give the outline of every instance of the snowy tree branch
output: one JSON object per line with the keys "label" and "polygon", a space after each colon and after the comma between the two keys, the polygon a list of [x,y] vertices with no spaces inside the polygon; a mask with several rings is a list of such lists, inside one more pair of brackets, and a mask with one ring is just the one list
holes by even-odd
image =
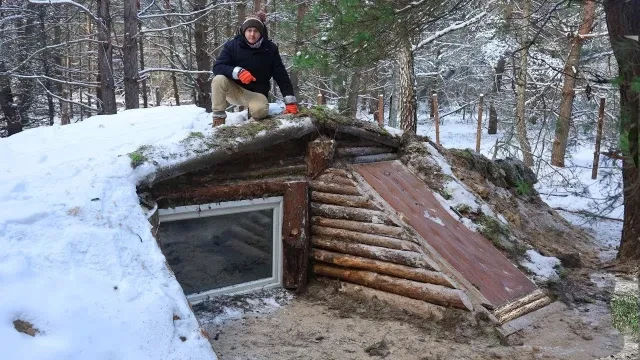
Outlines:
{"label": "snowy tree branch", "polygon": [[140,19],[162,18],[167,17],[173,16],[178,17],[188,17],[200,14],[200,13],[207,12],[219,7],[224,7],[239,3],[240,2],[220,3],[215,3],[215,2],[210,5],[202,9],[195,11],[187,13],[160,13],[156,14],[142,15],[143,11],[139,12],[138,17]]}
{"label": "snowy tree branch", "polygon": [[98,88],[100,85],[100,83],[88,83],[62,80],[47,76],[43,75],[27,75],[8,73],[0,73],[0,75],[5,75],[16,78],[29,79],[43,79],[67,85],[71,85],[90,88]]}
{"label": "snowy tree branch", "polygon": [[87,105],[78,102],[63,98],[54,94],[48,90],[46,86],[39,80],[36,80],[43,88],[47,94],[48,95],[53,97],[54,98],[64,102],[77,105],[94,112],[98,112],[99,110],[100,109],[93,108]]}
{"label": "snowy tree branch", "polygon": [[426,45],[447,34],[456,30],[458,30],[480,21],[483,18],[488,14],[485,10],[472,18],[465,21],[459,22],[448,27],[435,33],[427,38],[421,41],[416,45],[412,47],[412,51],[416,51],[422,48]]}
{"label": "snowy tree branch", "polygon": [[92,11],[81,4],[71,0],[29,0],[30,3],[40,5],[70,5],[76,7],[80,9],[84,12],[92,17],[97,23],[101,23],[100,19],[94,15]]}
{"label": "snowy tree branch", "polygon": [[206,71],[188,70],[184,70],[172,68],[147,68],[139,72],[139,76],[142,76],[148,73],[153,72],[171,72],[175,73],[192,74],[211,74],[211,71]]}

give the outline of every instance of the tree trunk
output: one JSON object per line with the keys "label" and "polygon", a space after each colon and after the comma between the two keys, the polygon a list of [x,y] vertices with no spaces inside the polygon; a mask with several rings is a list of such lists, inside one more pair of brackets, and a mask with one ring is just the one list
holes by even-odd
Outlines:
{"label": "tree trunk", "polygon": [[[142,22],[138,20],[138,34],[139,52],[140,70],[144,70],[145,66],[144,53],[144,43],[142,29]],[[148,91],[146,78],[142,80],[142,89],[143,107],[148,109]]]}
{"label": "tree trunk", "polygon": [[[71,109],[69,101],[71,97],[70,92],[70,84],[62,84],[62,91],[60,95],[61,97],[60,110],[61,114],[60,117],[60,121],[61,125],[69,125],[71,118]],[[63,73],[63,78],[70,79],[70,61],[68,51],[68,47],[65,51]],[[66,31],[67,38],[66,41],[69,41],[70,33],[67,26]]]}
{"label": "tree trunk", "polygon": [[358,107],[358,98],[360,85],[361,75],[361,70],[358,68],[354,68],[350,83],[348,95],[346,103],[346,110],[345,115],[349,117],[355,117],[357,113]]}
{"label": "tree trunk", "polygon": [[398,65],[399,79],[400,83],[398,105],[399,103],[400,123],[401,129],[407,132],[415,134],[417,129],[417,122],[416,99],[415,89],[414,60],[413,53],[411,49],[411,44],[407,34],[401,39],[402,43],[398,52]]}
{"label": "tree trunk", "polygon": [[[174,69],[177,67],[175,66],[176,60],[176,49],[173,33],[168,36],[170,54],[170,58],[171,68]],[[180,99],[179,90],[177,82],[177,78],[174,72],[172,72],[171,76],[174,98],[177,107],[180,105]],[[167,12],[171,12],[173,9],[169,0],[165,0],[164,9]],[[168,28],[173,25],[169,17],[164,17],[165,22]]]}
{"label": "tree trunk", "polygon": [[[18,88],[15,94],[18,105],[17,109],[22,126],[29,124],[32,106],[34,102],[36,93],[35,88],[36,82],[32,79],[18,79]],[[20,44],[21,48],[17,56],[19,64],[27,60],[27,55],[35,51],[39,41],[36,36],[37,30],[34,16],[27,16],[26,24],[20,21],[16,28],[21,39]],[[27,3],[26,8],[29,12],[33,11],[36,5],[31,3]],[[28,71],[35,71],[34,67],[27,66]]]}
{"label": "tree trunk", "polygon": [[583,18],[579,28],[578,35],[573,38],[571,48],[568,59],[563,70],[564,76],[564,81],[558,119],[556,124],[555,137],[553,144],[551,163],[555,166],[564,167],[564,163],[572,110],[575,93],[574,89],[579,63],[581,50],[584,40],[580,35],[588,34],[593,26],[595,14],[595,0],[585,0]]}
{"label": "tree trunk", "polygon": [[[40,27],[40,44],[41,48],[46,48],[47,44],[47,36],[45,28],[45,20],[47,12],[44,6],[41,6],[39,13]],[[55,107],[52,95],[48,93],[47,96],[48,111],[49,121],[49,126],[54,126]],[[45,76],[51,77],[51,70],[49,65],[49,61],[50,55],[48,51],[44,51],[41,58],[42,66]],[[50,92],[52,92],[52,83],[50,79],[46,79],[44,84],[46,89]]]}
{"label": "tree trunk", "polygon": [[523,155],[523,161],[525,166],[529,167],[533,166],[533,158],[530,145],[527,136],[525,113],[526,87],[527,81],[527,71],[529,48],[530,45],[527,34],[531,15],[531,0],[524,0],[523,20],[521,38],[520,44],[522,48],[521,52],[520,65],[516,81],[517,94],[516,115],[516,129],[517,135]]}
{"label": "tree trunk", "polygon": [[139,95],[138,72],[138,45],[136,39],[138,25],[136,0],[124,0],[124,31],[123,54],[125,105],[125,109],[134,109],[139,108]]}
{"label": "tree trunk", "polygon": [[[303,44],[303,40],[305,37],[303,33],[303,25],[304,17],[308,8],[307,4],[303,2],[298,4],[297,11],[296,27],[294,49],[294,56],[298,56],[297,55],[300,49]],[[300,74],[298,70],[294,67],[291,71],[291,79],[295,96],[300,102]]]}
{"label": "tree trunk", "polygon": [[102,103],[100,114],[117,114],[117,107],[115,97],[115,89],[113,69],[113,49],[111,39],[111,19],[109,6],[111,0],[97,0],[98,15],[97,15],[99,23],[97,25],[99,46],[98,44],[98,62],[100,86],[100,96]]}
{"label": "tree trunk", "polygon": [[[197,69],[200,71],[211,71],[211,58],[207,50],[207,42],[206,35],[208,31],[208,23],[206,17],[201,17],[195,24],[195,31],[194,36],[196,57]],[[208,74],[198,74],[196,82],[198,87],[197,96],[197,106],[207,109],[206,112],[212,112],[211,93],[211,83],[208,79]],[[206,0],[196,0],[194,4],[193,11],[203,10],[206,6]]]}
{"label": "tree trunk", "polygon": [[494,93],[499,92],[501,91],[502,79],[505,69],[506,62],[504,58],[505,57],[500,57],[500,58],[497,63],[495,69],[495,77],[493,87],[493,91]]}
{"label": "tree trunk", "polygon": [[493,106],[493,103],[490,104],[489,115],[488,134],[497,134],[497,127],[498,123],[497,114],[494,104]]}
{"label": "tree trunk", "polygon": [[640,75],[640,45],[638,41],[626,38],[625,35],[640,33],[640,0],[609,0],[604,3],[610,42],[619,67],[620,87],[620,145],[624,154],[623,169],[624,223],[618,257],[621,261],[637,262],[640,258],[640,172],[638,166],[638,150],[639,146],[638,133],[640,125],[640,94],[632,85]]}
{"label": "tree trunk", "polygon": [[238,16],[238,26],[240,26],[245,19],[246,17],[246,4],[245,4],[241,2],[237,4]]}
{"label": "tree trunk", "polygon": [[20,121],[20,117],[14,99],[11,87],[10,77],[7,75],[1,75],[7,70],[4,63],[0,61],[0,107],[7,123],[7,127],[8,137],[22,131],[22,125]]}

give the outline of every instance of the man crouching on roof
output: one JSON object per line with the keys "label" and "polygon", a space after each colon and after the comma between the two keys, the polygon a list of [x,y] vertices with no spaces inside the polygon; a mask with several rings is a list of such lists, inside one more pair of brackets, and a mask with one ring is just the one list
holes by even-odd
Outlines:
{"label": "man crouching on roof", "polygon": [[236,36],[225,43],[222,51],[212,69],[214,76],[212,83],[213,127],[224,124],[226,116],[225,110],[227,101],[232,104],[248,107],[249,116],[255,119],[267,118],[269,106],[267,98],[270,88],[270,81],[273,76],[278,85],[285,101],[286,108],[284,114],[294,114],[298,112],[297,104],[290,78],[280,56],[278,48],[268,37],[267,29],[265,24],[266,16],[263,11],[254,16],[249,16],[241,25]]}

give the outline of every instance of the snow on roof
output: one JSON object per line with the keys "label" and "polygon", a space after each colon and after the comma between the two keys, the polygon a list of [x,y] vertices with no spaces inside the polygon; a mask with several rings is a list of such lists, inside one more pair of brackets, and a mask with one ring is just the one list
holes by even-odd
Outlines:
{"label": "snow on roof", "polygon": [[[3,345],[3,359],[215,359],[216,355],[203,335],[178,282],[170,270],[153,236],[146,214],[139,204],[136,185],[159,169],[202,155],[202,151],[196,152],[189,138],[206,138],[215,131],[211,127],[211,115],[194,106],[182,106],[132,110],[109,116],[96,116],[76,124],[32,129],[0,141],[0,248],[0,338]],[[133,170],[129,153],[148,145],[155,147],[147,161]],[[29,322],[37,331],[35,337],[16,331],[15,320]],[[291,126],[291,122],[279,121],[280,126]]]}

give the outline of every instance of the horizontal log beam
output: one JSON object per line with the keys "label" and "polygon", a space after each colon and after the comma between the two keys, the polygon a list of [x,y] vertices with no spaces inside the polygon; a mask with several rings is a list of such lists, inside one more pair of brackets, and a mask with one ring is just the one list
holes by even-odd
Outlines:
{"label": "horizontal log beam", "polygon": [[420,248],[415,244],[411,242],[394,238],[371,234],[361,233],[354,231],[327,227],[316,225],[312,225],[312,234],[334,239],[340,239],[372,246],[377,246],[391,249],[411,251],[416,252],[420,252]]}
{"label": "horizontal log beam", "polygon": [[311,200],[319,203],[350,207],[362,208],[374,210],[379,210],[379,208],[369,199],[363,196],[358,196],[337,194],[327,193],[316,191],[312,191]]}
{"label": "horizontal log beam", "polygon": [[372,234],[388,236],[406,240],[410,240],[404,229],[400,227],[381,224],[375,224],[357,221],[344,220],[327,218],[319,216],[312,216],[312,224],[335,228],[355,231]]}
{"label": "horizontal log beam", "polygon": [[311,181],[310,186],[311,190],[323,192],[336,194],[351,195],[360,195],[360,191],[354,186],[347,186],[338,184],[334,184],[317,181]]}
{"label": "horizontal log beam", "polygon": [[353,179],[354,175],[350,172],[344,169],[336,168],[329,168],[325,170],[323,174],[332,174],[338,176],[345,177],[343,178]]}
{"label": "horizontal log beam", "polygon": [[316,178],[316,180],[326,183],[330,183],[344,185],[353,187],[357,187],[357,183],[353,180],[349,178],[340,176],[336,174],[330,173],[324,173]]}
{"label": "horizontal log beam", "polygon": [[340,158],[343,157],[349,157],[369,155],[374,155],[388,153],[392,153],[394,149],[387,147],[343,147],[336,149],[336,157]]}
{"label": "horizontal log beam", "polygon": [[139,182],[138,186],[142,188],[151,187],[153,185],[174,177],[201,169],[232,159],[240,154],[246,154],[262,150],[280,143],[300,138],[318,129],[310,119],[301,119],[298,123],[293,126],[283,126],[252,138],[246,139],[239,143],[215,136],[223,131],[219,130],[213,136],[210,146],[210,150],[186,160],[166,166],[160,167]]}
{"label": "horizontal log beam", "polygon": [[545,296],[545,294],[542,290],[538,289],[533,292],[523,297],[498,308],[492,313],[498,318],[516,309],[525,305],[541,298]]}
{"label": "horizontal log beam", "polygon": [[389,225],[394,225],[393,221],[385,214],[379,211],[365,209],[323,204],[315,202],[311,202],[311,213],[315,216],[321,216],[327,218],[348,220],[366,222],[379,224],[382,223]]}
{"label": "horizontal log beam", "polygon": [[552,299],[547,296],[541,298],[506,314],[498,318],[501,325],[509,321],[517,318],[539,309],[551,303]]}
{"label": "horizontal log beam", "polygon": [[351,158],[345,158],[356,164],[367,163],[396,160],[400,157],[394,153],[386,153],[383,154],[359,156]]}
{"label": "horizontal log beam", "polygon": [[316,263],[313,268],[316,274],[334,278],[380,290],[396,294],[415,299],[422,300],[434,304],[462,309],[471,311],[473,308],[471,302],[462,291],[448,288],[442,286],[417,282],[361,270],[352,270],[324,264]]}
{"label": "horizontal log beam", "polygon": [[167,188],[156,189],[152,188],[151,191],[156,198],[159,206],[164,207],[169,204],[178,206],[173,202],[177,202],[180,205],[207,203],[232,200],[245,199],[284,194],[287,186],[287,182],[272,180],[266,181],[255,181],[216,185],[197,186],[171,190]]}
{"label": "horizontal log beam", "polygon": [[387,135],[381,134],[361,128],[349,126],[341,125],[337,125],[335,126],[327,126],[334,129],[339,132],[350,135],[370,140],[375,142],[381,144],[389,146],[393,148],[400,148],[401,143],[399,138],[393,137]]}
{"label": "horizontal log beam", "polygon": [[450,288],[455,288],[451,282],[441,273],[433,271],[380,261],[356,256],[317,249],[313,249],[311,255],[314,260],[344,267],[375,272],[377,273],[389,275],[400,278],[444,286]]}
{"label": "horizontal log beam", "polygon": [[261,179],[271,177],[292,175],[297,176],[306,174],[307,168],[303,163],[299,165],[294,165],[268,168],[242,172],[221,174],[219,175],[208,176],[206,180],[215,182],[220,181],[238,180],[259,178]]}
{"label": "horizontal log beam", "polygon": [[409,251],[391,249],[368,245],[352,243],[318,236],[312,236],[312,245],[317,248],[352,255],[404,265],[416,268],[423,268],[433,270],[433,268],[422,254]]}

